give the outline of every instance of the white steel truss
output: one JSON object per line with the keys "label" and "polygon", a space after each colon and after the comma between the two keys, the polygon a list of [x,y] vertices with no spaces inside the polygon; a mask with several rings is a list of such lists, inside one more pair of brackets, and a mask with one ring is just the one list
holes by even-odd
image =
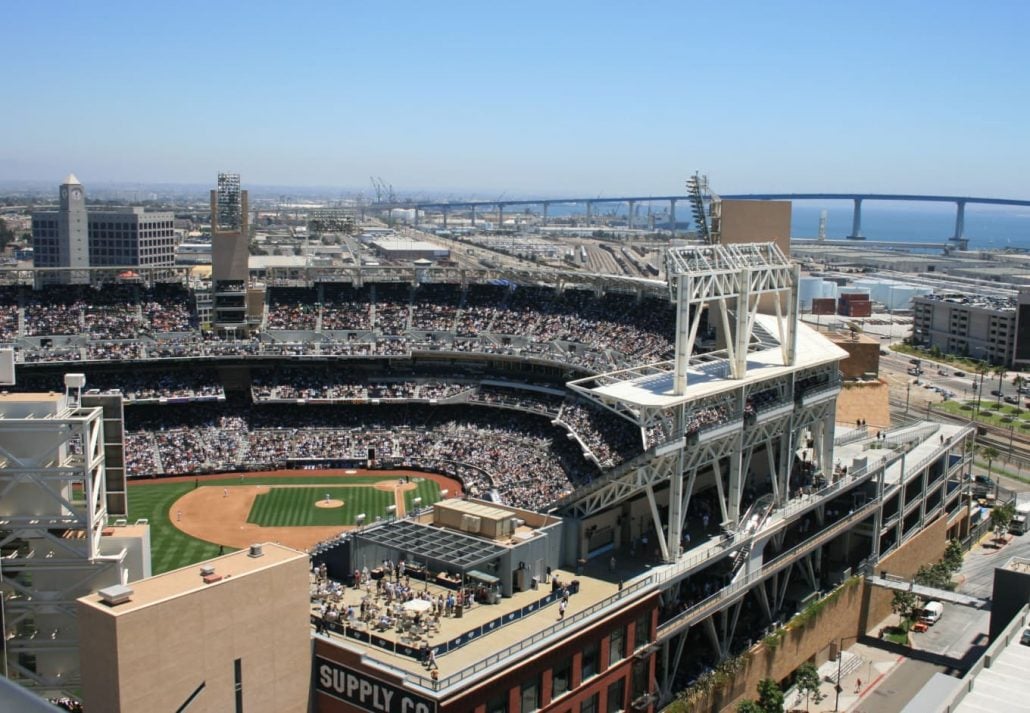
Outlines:
{"label": "white steel truss", "polygon": [[784,364],[793,364],[795,356],[799,266],[792,265],[774,243],[686,246],[669,249],[665,256],[671,298],[677,306],[675,349],[675,394],[684,394],[687,384],[687,370],[692,356],[704,305],[711,307],[709,314],[717,316],[724,338],[730,370],[730,378],[741,379],[746,374],[747,361],[746,356],[754,336],[756,316],[765,296],[770,296],[773,303]]}
{"label": "white steel truss", "polygon": [[37,405],[28,398],[0,412],[0,593],[4,598],[6,653],[9,669],[20,682],[43,693],[71,691],[78,683],[78,636],[75,621],[75,600],[101,586],[122,582],[126,551],[105,554],[101,540],[107,517],[103,408],[81,406],[80,389],[70,388],[62,400],[44,396]]}

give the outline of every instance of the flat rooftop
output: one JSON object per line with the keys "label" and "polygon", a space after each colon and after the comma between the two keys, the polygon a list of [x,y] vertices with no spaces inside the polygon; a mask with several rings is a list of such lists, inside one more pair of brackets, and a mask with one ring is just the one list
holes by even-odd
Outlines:
{"label": "flat rooftop", "polygon": [[977,671],[977,666],[962,682],[972,688],[958,704],[949,709],[955,713],[989,713],[1030,711],[1030,678],[1027,674],[1030,670],[1030,647],[1020,644],[1021,628],[1026,625],[1025,615],[1017,616],[1022,622],[1012,622],[1017,626],[1012,639],[998,651],[994,651],[988,666]]}
{"label": "flat rooftop", "polygon": [[[747,375],[741,380],[730,379],[728,359],[722,359],[689,365],[687,372],[687,385],[685,394],[678,396],[673,393],[674,379],[671,362],[667,371],[637,377],[596,387],[591,390],[600,397],[616,399],[635,406],[665,408],[734,389],[750,383],[765,380],[806,368],[830,363],[849,357],[848,353],[815,330],[798,321],[796,359],[793,365],[785,365],[780,345],[749,353],[747,357]],[[776,316],[757,314],[755,323],[771,334],[778,333]]]}
{"label": "flat rooftop", "polygon": [[[220,585],[223,582],[254,573],[285,562],[297,559],[308,559],[308,554],[277,544],[265,542],[262,546],[263,555],[259,557],[250,557],[249,548],[211,559],[205,562],[130,583],[133,593],[129,601],[113,606],[103,603],[99,594],[95,593],[82,597],[77,601],[113,615],[118,616],[137,611],[158,603]],[[223,578],[215,583],[205,583],[201,571],[201,565],[214,567],[214,574]]]}
{"label": "flat rooftop", "polygon": [[873,431],[866,438],[849,443],[834,446],[834,459],[852,470],[855,458],[866,458],[870,466],[876,465],[880,459],[890,458],[896,454],[894,447],[906,442],[919,441],[905,455],[905,459],[899,459],[889,465],[884,472],[884,483],[891,486],[924,467],[926,461],[937,457],[943,445],[956,439],[964,432],[970,429],[970,425],[932,422],[919,422],[913,425],[887,430],[885,441],[879,441]]}
{"label": "flat rooftop", "polygon": [[38,402],[57,402],[64,398],[64,393],[54,392],[14,392],[2,391],[0,394],[0,403],[6,402],[13,403]]}

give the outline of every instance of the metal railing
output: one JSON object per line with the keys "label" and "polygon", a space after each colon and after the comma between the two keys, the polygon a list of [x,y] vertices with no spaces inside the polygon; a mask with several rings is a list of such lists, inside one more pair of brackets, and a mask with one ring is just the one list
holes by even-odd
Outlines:
{"label": "metal railing", "polygon": [[840,446],[866,439],[871,437],[865,428],[860,427],[852,430],[844,434],[834,437],[834,446]]}
{"label": "metal railing", "polygon": [[567,630],[595,614],[608,608],[625,598],[651,587],[655,584],[654,578],[650,576],[631,584],[626,585],[619,591],[588,607],[534,633],[529,636],[446,677],[435,681],[430,677],[409,671],[368,656],[376,665],[386,668],[405,678],[408,682],[431,691],[439,691],[459,683],[498,664],[508,662],[511,657],[541,641]]}

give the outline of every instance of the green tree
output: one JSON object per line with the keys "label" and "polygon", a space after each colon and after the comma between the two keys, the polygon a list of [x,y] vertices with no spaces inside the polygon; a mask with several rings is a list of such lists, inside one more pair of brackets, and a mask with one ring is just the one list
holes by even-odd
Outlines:
{"label": "green tree", "polygon": [[776,681],[770,678],[765,678],[760,680],[757,686],[758,696],[758,708],[764,713],[784,713],[784,695]]}
{"label": "green tree", "polygon": [[953,539],[948,542],[945,550],[942,561],[951,573],[957,572],[963,564],[964,554],[961,544],[958,540]]}
{"label": "green tree", "polygon": [[993,446],[988,445],[986,446],[980,446],[979,451],[981,456],[988,461],[987,477],[990,478],[992,472],[993,460],[997,459],[1000,455],[1000,451]]}
{"label": "green tree", "polygon": [[1015,513],[1015,506],[1010,502],[1003,505],[998,506],[994,508],[991,513],[991,522],[993,527],[997,533],[1002,534],[1006,531]]}
{"label": "green tree", "polygon": [[0,219],[0,250],[16,238],[14,231],[7,226],[6,222],[2,219]]}
{"label": "green tree", "polygon": [[746,700],[737,704],[736,713],[763,713],[762,708],[755,702],[751,700]]}
{"label": "green tree", "polygon": [[951,590],[955,586],[952,581],[951,576],[952,572],[944,562],[941,561],[932,565],[923,565],[917,571],[913,579],[918,584],[939,589],[946,589]]}
{"label": "green tree", "polygon": [[900,590],[894,590],[892,598],[891,607],[892,611],[900,617],[904,619],[911,619],[914,611],[918,603],[918,599],[913,592]]}
{"label": "green tree", "polygon": [[1012,383],[1016,388],[1018,393],[1027,383],[1027,379],[1020,374],[1017,373],[1015,377],[1013,378]]}
{"label": "green tree", "polygon": [[1002,399],[1002,391],[1003,381],[1008,372],[1003,365],[993,367],[993,371],[998,375],[997,404],[1000,406]]}
{"label": "green tree", "polygon": [[823,696],[820,690],[821,681],[816,666],[810,662],[806,662],[799,667],[795,673],[795,684],[799,692],[806,697],[806,710],[809,709],[810,702],[814,701],[817,705],[823,700]]}

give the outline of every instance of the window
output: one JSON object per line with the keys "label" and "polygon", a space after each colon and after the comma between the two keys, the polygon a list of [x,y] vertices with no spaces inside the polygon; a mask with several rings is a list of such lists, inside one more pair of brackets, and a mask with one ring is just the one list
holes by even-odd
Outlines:
{"label": "window", "polygon": [[651,612],[645,612],[636,620],[635,629],[635,640],[634,644],[636,649],[642,648],[651,642]]}
{"label": "window", "polygon": [[540,689],[538,678],[523,683],[521,687],[520,708],[520,713],[528,713],[539,709],[540,705],[540,699],[539,695]]}
{"label": "window", "polygon": [[235,707],[236,713],[243,713],[242,680],[242,661],[238,657],[234,662],[235,699]]}
{"label": "window", "polygon": [[486,713],[508,713],[508,692],[504,691],[503,693],[488,701],[486,707]]}
{"label": "window", "polygon": [[621,678],[608,686],[607,696],[606,713],[617,713],[624,710],[624,696],[625,684],[624,679]]}
{"label": "window", "polygon": [[582,702],[580,708],[580,713],[598,713],[599,703],[599,694],[595,693]]}
{"label": "window", "polygon": [[648,680],[649,666],[649,659],[645,658],[634,662],[632,669],[632,694],[634,700],[649,692]]}
{"label": "window", "polygon": [[598,674],[598,644],[594,643],[587,646],[582,653],[581,676],[581,680],[585,680]]}
{"label": "window", "polygon": [[624,626],[611,632],[609,640],[609,666],[621,660],[625,655],[625,628]]}
{"label": "window", "polygon": [[552,670],[552,699],[558,698],[569,691],[571,684],[571,665],[567,662]]}

